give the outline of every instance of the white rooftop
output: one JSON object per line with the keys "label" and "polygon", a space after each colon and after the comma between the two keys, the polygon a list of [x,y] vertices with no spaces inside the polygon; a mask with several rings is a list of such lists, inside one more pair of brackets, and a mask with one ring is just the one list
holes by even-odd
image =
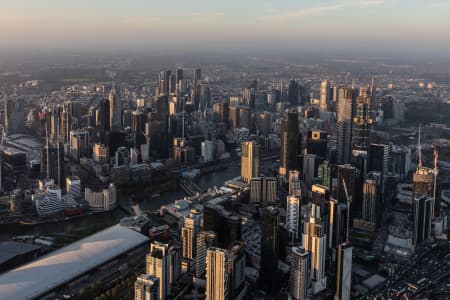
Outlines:
{"label": "white rooftop", "polygon": [[147,237],[126,227],[115,225],[97,233],[48,254],[38,259],[20,267],[7,272],[0,275],[0,300],[13,299],[17,300],[26,299],[32,299],[46,294],[61,285],[72,280],[81,275],[148,241]]}

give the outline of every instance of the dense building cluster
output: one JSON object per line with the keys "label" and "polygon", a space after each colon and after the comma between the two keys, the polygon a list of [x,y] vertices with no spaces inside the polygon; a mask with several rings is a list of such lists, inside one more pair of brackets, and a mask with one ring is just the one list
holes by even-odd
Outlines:
{"label": "dense building cluster", "polygon": [[[415,261],[417,253],[447,239],[447,204],[444,200],[443,181],[448,178],[448,163],[441,174],[438,144],[424,142],[421,125],[415,122],[409,130],[387,128],[404,121],[405,103],[395,97],[403,93],[392,86],[377,87],[372,79],[369,84],[351,84],[340,75],[326,80],[317,77],[279,81],[261,80],[239,81],[240,87],[231,86],[227,80],[221,87],[220,77],[194,66],[189,76],[184,68],[162,71],[152,80],[129,81],[118,78],[102,82],[69,85],[37,99],[24,91],[4,92],[0,177],[1,204],[6,223],[30,220],[36,223],[67,218],[75,214],[97,213],[114,210],[117,206],[138,216],[122,221],[149,239],[144,258],[138,255],[134,259],[146,267],[127,267],[139,273],[133,286],[135,299],[157,300],[178,299],[182,296],[212,300],[245,299],[271,297],[275,299],[343,299],[390,296],[394,289],[402,296],[417,295],[421,290],[405,287],[419,284],[420,278],[390,281],[400,267],[395,261]],[[128,192],[147,188],[144,202],[170,190],[178,186],[185,194],[184,199],[171,199],[157,211],[142,211]],[[240,176],[208,189],[200,188],[195,179],[234,165],[239,166]],[[433,94],[432,89],[421,86],[419,92]],[[448,135],[448,128],[443,124],[439,130]],[[422,129],[431,135],[432,126]],[[371,267],[371,262],[376,260],[379,268]]]}

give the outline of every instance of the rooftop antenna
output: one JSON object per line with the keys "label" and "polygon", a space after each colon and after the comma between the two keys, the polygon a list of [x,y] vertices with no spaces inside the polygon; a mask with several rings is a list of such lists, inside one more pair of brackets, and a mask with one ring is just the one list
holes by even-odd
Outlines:
{"label": "rooftop antenna", "polygon": [[[437,186],[436,188],[437,183],[438,167],[438,161],[439,151],[437,146],[435,144],[434,149],[434,168],[433,173],[434,177],[433,192],[434,203],[436,203],[437,191]],[[432,208],[432,216],[433,218],[435,213],[434,210],[434,205]]]}
{"label": "rooftop antenna", "polygon": [[[61,173],[60,164],[60,143],[59,139],[60,135],[60,124],[59,119],[56,125],[57,127],[57,138],[58,136],[57,143],[57,165],[58,163],[57,170],[58,170],[57,173],[58,179],[57,177],[58,185],[60,188],[61,186],[60,178],[61,180],[60,171]],[[47,164],[48,166],[48,163]]]}
{"label": "rooftop antenna", "polygon": [[45,129],[46,133],[46,146],[47,150],[46,157],[47,157],[46,166],[47,179],[48,181],[50,176],[49,173],[49,149],[48,132],[48,123],[46,119]]}
{"label": "rooftop antenna", "polygon": [[422,154],[421,137],[421,122],[419,125],[418,142],[418,167],[421,168],[422,166]]}

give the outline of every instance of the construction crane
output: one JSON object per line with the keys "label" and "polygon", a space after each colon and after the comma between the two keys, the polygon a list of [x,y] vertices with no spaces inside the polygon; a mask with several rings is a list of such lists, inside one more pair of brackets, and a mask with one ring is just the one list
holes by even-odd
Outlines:
{"label": "construction crane", "polygon": [[346,182],[344,178],[342,180],[345,194],[347,201],[347,215],[346,234],[346,242],[349,243],[349,232],[350,214],[350,207],[352,200],[352,195],[349,196]]}

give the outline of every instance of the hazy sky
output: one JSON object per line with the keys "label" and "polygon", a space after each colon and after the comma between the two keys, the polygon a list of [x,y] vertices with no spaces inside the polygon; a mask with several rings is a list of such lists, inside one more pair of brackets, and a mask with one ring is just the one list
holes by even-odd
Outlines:
{"label": "hazy sky", "polygon": [[450,0],[275,0],[271,1],[257,0],[78,0],[0,0],[0,48],[52,48],[75,49],[104,48],[137,50],[142,49],[255,49],[262,48],[275,49],[340,50],[357,49],[429,51],[439,53],[450,52]]}

